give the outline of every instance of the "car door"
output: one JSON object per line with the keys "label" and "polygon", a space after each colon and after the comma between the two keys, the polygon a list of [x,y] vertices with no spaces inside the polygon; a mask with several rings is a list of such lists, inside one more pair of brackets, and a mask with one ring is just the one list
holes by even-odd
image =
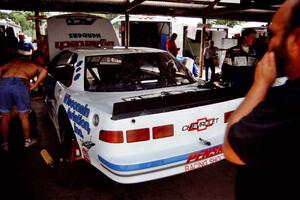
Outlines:
{"label": "car door", "polygon": [[77,54],[71,51],[67,50],[63,50],[56,56],[53,59],[50,63],[48,68],[49,72],[49,75],[47,79],[48,99],[50,105],[50,109],[49,112],[52,118],[53,116],[54,118],[59,105],[58,98],[61,93],[62,92],[72,85],[73,76],[74,72],[74,64],[77,60],[78,56]]}

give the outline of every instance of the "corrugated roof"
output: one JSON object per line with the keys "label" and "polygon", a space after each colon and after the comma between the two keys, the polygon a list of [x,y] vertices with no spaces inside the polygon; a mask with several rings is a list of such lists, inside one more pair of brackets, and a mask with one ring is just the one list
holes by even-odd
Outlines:
{"label": "corrugated roof", "polygon": [[123,14],[127,13],[132,14],[157,15],[176,16],[203,17],[208,18],[229,19],[245,21],[262,21],[266,22],[270,20],[273,14],[284,0],[164,0],[166,1],[143,0],[64,0],[1,0],[0,9],[17,10],[59,11],[82,12],[98,12]]}

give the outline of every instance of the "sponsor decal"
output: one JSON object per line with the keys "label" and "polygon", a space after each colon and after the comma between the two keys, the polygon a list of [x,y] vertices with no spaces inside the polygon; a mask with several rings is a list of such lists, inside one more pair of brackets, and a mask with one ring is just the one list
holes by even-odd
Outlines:
{"label": "sponsor decal", "polygon": [[114,46],[114,41],[109,41],[106,39],[99,39],[101,40],[94,41],[90,40],[92,41],[86,40],[88,41],[56,41],[55,44],[55,48],[62,50],[62,49],[67,48],[84,47],[90,47],[107,46]]}
{"label": "sponsor decal", "polygon": [[214,147],[189,154],[187,161],[186,159],[186,164],[184,167],[186,172],[189,171],[206,166],[224,159],[224,156],[222,152],[222,146],[220,145]]}
{"label": "sponsor decal", "polygon": [[184,166],[185,170],[185,172],[186,172],[200,168],[204,167],[208,165],[212,164],[224,159],[224,155],[222,154],[218,155],[217,155],[204,160],[198,161]]}
{"label": "sponsor decal", "polygon": [[96,18],[85,17],[81,17],[79,16],[77,17],[67,17],[66,20],[67,25],[92,25],[96,20]]}
{"label": "sponsor decal", "polygon": [[[74,126],[74,130],[75,134],[76,134],[81,138],[83,139],[84,137],[82,133],[82,131],[77,125],[76,127],[76,123],[75,122],[73,128]],[[68,114],[69,116],[69,113]]]}
{"label": "sponsor decal", "polygon": [[67,112],[69,119],[73,121],[74,123],[74,132],[82,138],[83,138],[82,129],[86,130],[89,135],[90,133],[90,129],[89,122],[83,118],[88,118],[88,117],[90,113],[90,109],[87,104],[84,105],[78,102],[77,102],[71,98],[71,95],[67,94],[66,94],[64,98],[63,102],[69,107]]}
{"label": "sponsor decal", "polygon": [[188,158],[186,162],[186,164],[193,162],[198,161],[209,158],[210,157],[212,157],[222,153],[222,146],[220,145],[207,149],[203,150],[189,154]]}
{"label": "sponsor decal", "polygon": [[64,98],[64,103],[70,107],[71,108],[78,112],[87,118],[88,118],[90,111],[90,107],[89,109],[87,104],[83,105],[79,103],[72,99],[70,94],[66,94]]}
{"label": "sponsor decal", "polygon": [[[88,121],[87,121],[83,119],[82,120],[82,115],[78,114],[80,115],[77,115],[74,110],[73,113],[69,107],[67,112],[69,119],[73,121],[82,128],[87,131],[88,134],[90,134],[90,129]],[[75,125],[74,123],[74,128],[76,128]]]}
{"label": "sponsor decal", "polygon": [[77,38],[75,39],[80,38],[101,38],[101,34],[99,33],[69,33],[68,36],[69,34],[69,38]]}
{"label": "sponsor decal", "polygon": [[182,128],[182,131],[189,131],[187,132],[194,131],[202,131],[207,129],[207,128],[212,126],[216,124],[217,123],[218,123],[219,118],[208,118],[204,117],[206,118],[201,118],[196,121],[197,122],[192,122],[192,123],[188,125],[184,125]]}

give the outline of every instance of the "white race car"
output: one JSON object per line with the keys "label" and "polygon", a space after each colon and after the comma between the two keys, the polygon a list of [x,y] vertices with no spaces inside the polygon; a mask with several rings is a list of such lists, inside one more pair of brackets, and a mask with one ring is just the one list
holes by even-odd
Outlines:
{"label": "white race car", "polygon": [[231,112],[238,106],[242,99],[240,94],[230,88],[224,89],[201,89],[188,70],[166,51],[148,48],[129,48],[115,47],[106,49],[102,48],[63,50],[54,57],[49,66],[48,85],[49,89],[48,98],[50,106],[49,114],[55,125],[60,141],[64,147],[64,154],[73,160],[79,158],[83,158],[113,180],[122,183],[134,183],[147,181],[182,173],[206,166],[223,159],[221,145],[223,141],[227,119]]}

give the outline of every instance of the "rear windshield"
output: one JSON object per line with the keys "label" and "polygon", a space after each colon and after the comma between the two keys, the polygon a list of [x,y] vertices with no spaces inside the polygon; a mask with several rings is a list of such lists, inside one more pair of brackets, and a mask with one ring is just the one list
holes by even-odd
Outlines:
{"label": "rear windshield", "polygon": [[132,91],[150,89],[168,87],[194,83],[194,80],[191,74],[186,67],[167,53],[138,53],[134,54],[103,55],[95,56],[90,56],[86,57],[85,68],[85,90],[90,91],[108,92],[121,91]]}

